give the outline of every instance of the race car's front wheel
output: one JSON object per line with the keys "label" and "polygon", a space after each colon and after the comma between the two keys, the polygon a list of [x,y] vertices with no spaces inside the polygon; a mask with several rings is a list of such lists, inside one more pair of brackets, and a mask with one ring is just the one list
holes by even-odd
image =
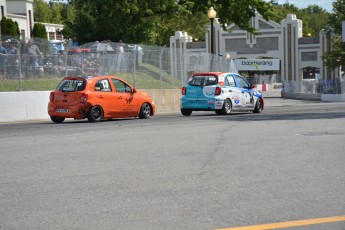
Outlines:
{"label": "race car's front wheel", "polygon": [[145,119],[150,117],[151,113],[151,107],[148,103],[144,103],[141,107],[139,114],[139,118],[141,119]]}
{"label": "race car's front wheel", "polygon": [[256,104],[255,105],[255,109],[254,107],[253,113],[260,113],[261,112],[263,107],[262,100],[263,99],[258,98]]}
{"label": "race car's front wheel", "polygon": [[186,116],[190,116],[192,114],[192,110],[190,109],[181,109],[181,111],[182,115]]}

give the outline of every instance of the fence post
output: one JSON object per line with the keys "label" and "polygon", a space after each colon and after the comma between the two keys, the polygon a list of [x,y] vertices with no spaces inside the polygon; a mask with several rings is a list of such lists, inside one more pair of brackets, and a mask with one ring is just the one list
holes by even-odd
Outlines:
{"label": "fence post", "polygon": [[136,63],[137,53],[137,49],[134,49],[133,65],[133,73],[134,71],[133,78],[133,83],[135,89],[136,87]]}
{"label": "fence post", "polygon": [[165,48],[165,46],[161,49],[159,61],[160,71],[160,89],[162,89],[162,58],[163,54],[165,51],[166,46]]}

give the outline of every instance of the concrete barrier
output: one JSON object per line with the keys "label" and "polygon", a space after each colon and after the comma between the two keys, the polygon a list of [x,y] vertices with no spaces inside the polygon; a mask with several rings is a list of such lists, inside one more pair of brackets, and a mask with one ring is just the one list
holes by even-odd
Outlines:
{"label": "concrete barrier", "polygon": [[290,99],[305,100],[317,101],[321,101],[321,94],[312,94],[304,93],[286,92],[282,91],[281,94],[282,94],[282,98]]}
{"label": "concrete barrier", "polygon": [[[0,92],[0,106],[2,109],[0,115],[0,122],[6,122],[21,121],[30,120],[49,119],[47,111],[47,107],[49,100],[50,91],[23,91],[19,92]],[[154,99],[157,109],[157,113],[161,113],[175,111],[179,111],[179,100],[181,93],[181,89],[144,89],[140,91],[147,92]]]}
{"label": "concrete barrier", "polygon": [[255,88],[263,92],[266,91],[268,91],[269,86],[268,88],[268,86],[270,85],[266,84],[255,84],[254,87]]}
{"label": "concrete barrier", "polygon": [[322,101],[331,102],[345,102],[345,94],[323,94],[321,95],[321,99]]}
{"label": "concrete barrier", "polygon": [[283,92],[282,90],[282,98],[290,99],[305,100],[317,101],[334,102],[345,102],[345,94],[327,94],[313,93],[315,94],[309,93],[301,93],[287,92]]}
{"label": "concrete barrier", "polygon": [[[50,91],[22,91],[20,92],[0,92],[0,106],[2,109],[0,115],[0,122],[7,122],[33,120],[49,119],[47,112],[47,107],[49,100]],[[180,101],[181,89],[142,89],[141,91],[147,92],[154,99],[157,109],[157,114],[168,112],[177,112],[180,108]],[[295,93],[277,91],[279,98],[280,92],[282,98],[304,100],[343,102],[345,101],[345,94],[317,94]],[[265,92],[268,97],[267,92]]]}
{"label": "concrete barrier", "polygon": [[0,122],[18,121],[27,120],[47,119],[49,117],[47,113],[47,106],[49,99],[50,92],[46,91],[26,91],[24,92],[0,92],[0,106],[2,110],[0,114]]}

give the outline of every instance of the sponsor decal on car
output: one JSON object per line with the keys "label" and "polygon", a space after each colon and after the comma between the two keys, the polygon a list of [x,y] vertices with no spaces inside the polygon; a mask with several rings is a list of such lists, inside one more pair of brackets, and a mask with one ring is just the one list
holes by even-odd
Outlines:
{"label": "sponsor decal on car", "polygon": [[235,104],[240,104],[241,100],[240,101],[240,97],[236,96],[235,95],[234,100]]}

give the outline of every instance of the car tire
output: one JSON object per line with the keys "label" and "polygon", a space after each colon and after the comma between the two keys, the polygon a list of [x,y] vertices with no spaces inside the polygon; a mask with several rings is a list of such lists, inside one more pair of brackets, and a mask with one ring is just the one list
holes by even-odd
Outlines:
{"label": "car tire", "polygon": [[65,119],[65,118],[54,116],[50,116],[51,120],[55,123],[62,123]]}
{"label": "car tire", "polygon": [[151,107],[149,103],[144,103],[141,107],[139,114],[139,118],[141,119],[145,119],[150,117],[151,113]]}
{"label": "car tire", "polygon": [[258,98],[256,102],[255,107],[253,111],[253,113],[260,113],[262,110],[262,105],[263,107],[262,103],[262,99],[260,98]]}
{"label": "car tire", "polygon": [[190,116],[192,114],[192,110],[190,109],[181,109],[181,111],[182,115],[186,116]]}
{"label": "car tire", "polygon": [[232,109],[232,105],[230,99],[225,99],[224,102],[222,109],[222,111],[221,109],[223,115],[229,115],[231,113]]}
{"label": "car tire", "polygon": [[102,108],[99,106],[92,106],[89,110],[87,115],[87,119],[91,122],[98,122],[102,120],[104,115]]}

